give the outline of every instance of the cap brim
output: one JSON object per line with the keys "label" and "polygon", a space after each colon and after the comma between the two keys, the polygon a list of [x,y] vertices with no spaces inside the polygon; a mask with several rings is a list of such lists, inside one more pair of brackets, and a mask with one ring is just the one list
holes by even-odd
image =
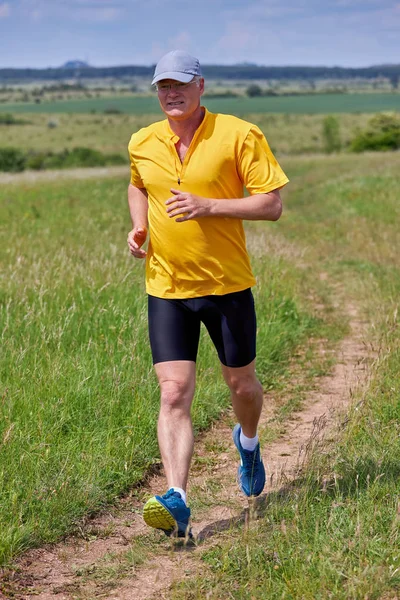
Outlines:
{"label": "cap brim", "polygon": [[196,75],[179,72],[165,72],[154,76],[151,85],[153,85],[159,81],[169,79],[177,81],[184,83],[189,83]]}

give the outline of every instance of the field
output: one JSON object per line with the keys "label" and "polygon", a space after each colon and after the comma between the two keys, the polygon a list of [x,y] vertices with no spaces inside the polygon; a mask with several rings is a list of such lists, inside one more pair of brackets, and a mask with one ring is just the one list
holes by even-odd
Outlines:
{"label": "field", "polygon": [[[163,118],[156,96],[133,96],[129,97],[105,98],[85,100],[70,99],[66,101],[32,103],[0,104],[0,117],[11,113],[16,122],[12,124],[0,124],[0,148],[16,148],[25,153],[58,153],[80,147],[87,147],[105,154],[115,154],[128,162],[127,147],[131,135],[140,128]],[[364,130],[374,113],[378,111],[390,111],[398,116],[400,107],[400,94],[372,93],[366,94],[354,93],[350,94],[319,94],[299,96],[250,98],[243,96],[239,98],[204,98],[204,104],[212,111],[233,113],[258,125],[265,134],[273,150],[278,156],[314,154],[326,151],[326,137],[324,130],[327,115],[334,115],[338,129],[337,138],[342,150],[346,151],[359,130]]]}
{"label": "field", "polygon": [[[55,115],[26,113],[22,118],[27,123],[18,125],[0,126],[0,147],[16,147],[25,151],[49,151],[58,152],[64,149],[72,149],[76,147],[89,147],[106,153],[115,153],[125,157],[128,165],[127,146],[132,133],[152,122],[160,119],[160,113],[139,116],[125,114],[121,115],[59,114]],[[324,139],[323,130],[325,115],[304,115],[253,113],[243,116],[248,120],[257,124],[265,134],[273,150],[278,156],[320,153],[324,151]],[[366,113],[337,115],[340,139],[345,150],[358,129],[364,129],[372,115]]]}
{"label": "field", "polygon": [[[80,147],[87,147],[105,154],[115,154],[128,162],[127,147],[131,134],[152,122],[160,120],[162,116],[156,96],[132,96],[128,97],[81,99],[71,99],[55,102],[0,104],[1,115],[11,114],[17,123],[7,125],[0,122],[0,148],[7,147],[17,148],[25,153],[58,153]],[[273,150],[278,156],[314,154],[326,151],[325,121],[328,114],[334,115],[338,129],[337,140],[342,149],[347,149],[359,130],[364,129],[375,112],[389,111],[399,114],[400,95],[383,93],[349,94],[320,94],[279,97],[204,98],[204,103],[210,111],[232,113],[257,124],[265,134]]]}
{"label": "field", "polygon": [[[221,112],[240,116],[251,113],[321,114],[334,113],[368,113],[382,111],[399,110],[400,104],[400,95],[395,93],[337,94],[328,94],[320,94],[300,95],[272,97],[204,98],[204,104],[213,112]],[[27,103],[1,104],[1,112],[26,113],[83,113],[111,111],[119,111],[124,113],[140,115],[158,112],[158,98],[154,96],[136,96],[128,97],[122,96],[74,100],[33,103]]]}
{"label": "field", "polygon": [[[3,456],[0,557],[3,561],[26,546],[59,536],[87,511],[97,509],[141,479],[145,470],[157,457],[155,427],[158,399],[147,340],[143,264],[136,263],[127,255],[125,243],[128,220],[125,202],[126,180],[64,184],[3,189],[1,243],[2,282],[1,311],[2,351],[1,374]],[[302,313],[289,289],[295,285],[296,276],[286,284],[272,281],[279,279],[279,261],[271,261],[269,281],[259,293],[272,300],[262,318],[265,339],[263,359],[268,367],[262,375],[269,386],[280,375],[291,350],[312,330],[313,322],[306,312]],[[207,343],[199,364],[198,398],[194,414],[196,429],[205,428],[226,405],[227,397],[215,365],[215,356]],[[259,275],[263,277],[262,264],[259,260]]]}
{"label": "field", "polygon": [[231,528],[226,538],[202,552],[202,574],[196,581],[176,586],[171,597],[200,598],[299,599],[398,598],[400,586],[399,501],[399,470],[400,450],[399,437],[400,395],[398,381],[400,350],[398,303],[400,288],[398,244],[400,239],[396,222],[399,217],[397,169],[397,156],[393,155],[380,161],[371,154],[346,165],[341,159],[291,160],[286,164],[294,182],[286,198],[288,211],[279,231],[289,240],[305,248],[304,273],[322,273],[343,303],[359,307],[368,332],[365,343],[371,344],[376,358],[368,388],[362,393],[355,391],[353,407],[343,427],[340,437],[316,449],[307,468],[294,483],[276,494],[269,494],[265,517],[243,528]]}
{"label": "field", "polygon": [[[308,114],[265,113],[257,102],[306,102],[306,97],[246,100],[246,116],[265,131],[291,181],[284,193],[285,213],[279,223],[252,223],[247,226],[248,242],[258,282],[254,292],[259,314],[258,372],[265,390],[276,399],[276,407],[262,434],[265,445],[283,434],[311,391],[341,358],[340,345],[349,332],[349,305],[356,308],[364,324],[363,341],[375,359],[368,363],[369,384],[364,392],[354,390],[354,403],[338,436],[313,455],[299,478],[279,493],[270,493],[264,517],[245,525],[238,519],[194,552],[191,581],[168,581],[169,598],[258,599],[372,598],[395,599],[400,591],[399,494],[400,339],[398,325],[398,298],[400,293],[398,152],[306,156],[322,150],[322,123],[332,97],[317,97],[326,109]],[[86,532],[83,521],[129,492],[132,502],[141,502],[143,476],[159,462],[155,431],[159,399],[147,341],[143,264],[135,262],[127,253],[125,239],[129,227],[125,178],[76,182],[67,178],[56,182],[20,183],[0,187],[0,399],[0,562],[5,568],[0,583],[0,594],[16,598],[15,559],[27,549],[60,540],[69,532],[87,541],[112,535],[112,530]],[[51,150],[88,144],[107,152],[123,152],[132,131],[158,118],[155,105],[152,114],[56,114],[40,103],[21,116],[30,123],[2,128],[0,144]],[[76,573],[70,598],[104,597],[126,577],[138,578],[150,561],[181,560],[153,531],[131,540],[129,564],[106,553],[98,565]],[[225,414],[229,403],[211,343],[203,335],[198,367],[198,384],[193,415],[197,437]],[[214,503],[224,503],[224,488],[210,467],[209,476],[192,501],[196,512],[211,510]],[[354,127],[366,125],[369,110],[383,110],[372,104],[360,114],[344,114],[339,117],[344,143]]]}

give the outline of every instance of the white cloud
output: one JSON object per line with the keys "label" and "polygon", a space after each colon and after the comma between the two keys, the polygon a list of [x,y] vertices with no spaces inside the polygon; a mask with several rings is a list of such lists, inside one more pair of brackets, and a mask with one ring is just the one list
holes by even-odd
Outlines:
{"label": "white cloud", "polygon": [[217,43],[217,48],[226,53],[241,51],[252,46],[256,46],[258,43],[258,35],[256,30],[252,30],[248,27],[245,27],[242,21],[234,20],[226,23],[226,31],[219,39]]}
{"label": "white cloud", "polygon": [[168,45],[173,49],[178,49],[183,50],[189,52],[192,42],[191,37],[187,31],[183,31],[173,37],[168,39]]}
{"label": "white cloud", "polygon": [[56,2],[49,2],[49,0],[20,0],[19,5],[22,14],[30,18],[35,21],[38,21],[53,17],[61,18],[64,20],[75,20],[87,22],[104,22],[115,21],[123,17],[124,13],[128,8],[126,2],[118,2],[110,0],[59,0]]}
{"label": "white cloud", "polygon": [[200,58],[203,63],[224,63],[255,62],[259,64],[339,64],[364,65],[398,61],[398,41],[400,34],[400,0],[267,0],[203,0],[197,3],[184,0],[70,0],[0,0],[0,23],[5,23],[13,18],[13,28],[2,27],[0,38],[4,60],[25,66],[27,50],[18,47],[12,57],[7,56],[7,40],[23,36],[30,48],[29,59],[32,65],[48,64],[49,42],[57,41],[57,52],[51,60],[61,62],[68,57],[72,49],[75,56],[89,56],[93,64],[155,64],[164,53],[176,48],[181,48]]}
{"label": "white cloud", "polygon": [[166,43],[162,44],[158,42],[153,43],[151,47],[151,59],[156,63],[163,55],[172,50],[177,50],[175,49],[183,50],[187,52],[194,52],[193,48],[192,39],[190,35],[187,31],[182,31],[174,36],[167,39]]}
{"label": "white cloud", "polygon": [[[278,0],[251,0],[246,6],[238,4],[229,6],[223,11],[224,23],[219,35],[209,49],[208,62],[215,61],[214,56],[218,56],[218,62],[228,63],[249,61],[264,64],[338,64],[344,65],[371,64],[379,62],[384,51],[383,36],[389,46],[389,37],[400,33],[400,21],[399,0],[331,0],[325,4],[315,0],[287,0],[283,3]],[[397,60],[393,56],[392,63]]]}
{"label": "white cloud", "polygon": [[340,16],[341,19],[351,16],[358,18],[359,15],[376,13],[394,14],[400,5],[398,0],[332,0],[322,3],[318,0],[286,0],[282,2],[278,0],[251,0],[247,5],[243,4],[227,8],[223,12],[226,21],[240,21],[246,23],[254,22],[258,27],[267,25],[271,27],[276,26],[284,27],[287,25],[292,26],[300,19],[310,19]]}
{"label": "white cloud", "polygon": [[238,20],[247,22],[251,22],[256,19],[258,24],[263,23],[269,24],[275,21],[285,22],[285,20],[291,20],[299,15],[308,15],[319,8],[318,0],[288,0],[283,3],[279,0],[270,0],[266,2],[263,0],[254,0],[248,4],[243,4],[237,7],[227,9],[223,11],[224,16],[229,20]]}
{"label": "white cloud", "polygon": [[104,6],[96,5],[92,7],[77,8],[75,18],[79,20],[84,19],[88,21],[107,22],[111,21],[115,21],[119,19],[123,16],[123,10],[117,7],[111,6]]}
{"label": "white cloud", "polygon": [[0,3],[0,19],[9,17],[11,13],[11,11],[9,3]]}

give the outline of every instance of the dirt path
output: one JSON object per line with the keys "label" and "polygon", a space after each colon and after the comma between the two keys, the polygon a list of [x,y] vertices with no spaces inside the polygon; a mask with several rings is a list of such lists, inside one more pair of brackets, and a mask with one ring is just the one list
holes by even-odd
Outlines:
{"label": "dirt path", "polygon": [[103,167],[83,168],[52,170],[36,171],[26,171],[19,173],[0,173],[0,185],[27,183],[33,183],[43,181],[54,181],[64,179],[89,179],[125,176],[129,181],[129,165],[125,166]]}
{"label": "dirt path", "polygon": [[[203,568],[198,556],[206,547],[221,540],[232,525],[250,518],[248,501],[239,493],[236,482],[236,473],[238,458],[231,439],[232,415],[228,414],[197,442],[189,494],[196,544],[185,546],[169,540],[162,534],[146,527],[141,517],[142,501],[154,493],[164,493],[165,481],[161,473],[152,474],[145,486],[120,502],[118,506],[88,522],[82,529],[82,535],[54,546],[30,551],[23,556],[16,571],[8,573],[9,590],[4,597],[25,600],[33,596],[39,600],[72,600],[102,598],[121,600],[143,600],[153,598],[167,598],[169,589],[174,581],[192,577]],[[345,412],[357,387],[366,384],[368,373],[367,364],[370,357],[363,339],[364,324],[358,319],[356,308],[348,306],[351,331],[339,347],[338,362],[330,375],[320,379],[318,389],[310,393],[300,412],[296,413],[285,425],[285,433],[273,443],[263,445],[263,453],[268,475],[267,491],[255,502],[254,511],[262,514],[266,507],[269,492],[275,491],[297,477],[312,446],[328,435],[332,438],[340,416]],[[267,395],[260,429],[261,439],[265,437],[276,407],[274,397]]]}

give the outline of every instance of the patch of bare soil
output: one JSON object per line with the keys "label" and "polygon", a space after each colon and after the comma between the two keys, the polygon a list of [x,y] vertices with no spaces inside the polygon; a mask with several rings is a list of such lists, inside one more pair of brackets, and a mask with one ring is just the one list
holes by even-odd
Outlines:
{"label": "patch of bare soil", "polygon": [[[120,502],[118,506],[92,520],[82,528],[82,536],[69,539],[57,545],[28,552],[19,560],[16,569],[3,576],[4,597],[19,600],[28,600],[33,595],[39,600],[72,600],[102,598],[121,600],[143,600],[153,598],[167,598],[172,583],[202,572],[197,551],[228,536],[230,527],[249,518],[249,502],[239,491],[236,482],[238,457],[231,438],[232,415],[227,415],[197,442],[188,497],[192,508],[195,543],[186,545],[167,539],[162,533],[146,528],[141,516],[142,501],[154,493],[165,493],[165,481],[161,471],[150,476],[145,486]],[[317,440],[335,436],[336,427],[349,405],[355,389],[366,384],[369,353],[363,339],[363,324],[358,319],[356,310],[350,306],[351,331],[341,344],[337,363],[330,375],[320,379],[318,389],[310,393],[301,410],[293,415],[285,425],[285,434],[272,443],[263,445],[263,455],[268,475],[266,493],[257,499],[255,509],[259,514],[266,510],[268,494],[281,488],[300,474],[309,450]],[[277,402],[269,395],[266,396],[260,428],[261,440],[273,415]]]}
{"label": "patch of bare soil", "polygon": [[129,180],[129,165],[125,166],[102,167],[88,168],[63,169],[57,170],[31,171],[24,171],[20,173],[0,173],[0,185],[27,183],[34,183],[42,181],[53,181],[67,179],[91,179],[124,176]]}

